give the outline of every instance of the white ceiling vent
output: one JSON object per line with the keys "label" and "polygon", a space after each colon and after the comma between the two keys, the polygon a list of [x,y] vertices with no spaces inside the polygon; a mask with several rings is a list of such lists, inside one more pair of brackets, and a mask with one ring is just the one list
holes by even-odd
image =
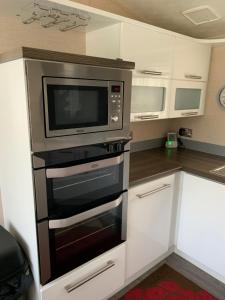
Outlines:
{"label": "white ceiling vent", "polygon": [[215,21],[220,19],[221,18],[211,7],[207,6],[200,6],[195,8],[187,10],[181,13],[185,16],[185,17],[189,19],[193,24],[198,25],[206,23]]}

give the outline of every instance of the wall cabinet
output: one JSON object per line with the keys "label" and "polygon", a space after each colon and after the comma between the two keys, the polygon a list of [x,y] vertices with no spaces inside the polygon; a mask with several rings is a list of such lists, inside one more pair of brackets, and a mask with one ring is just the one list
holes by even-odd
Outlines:
{"label": "wall cabinet", "polygon": [[183,80],[198,81],[202,81],[206,82],[208,79],[208,73],[210,61],[211,47],[210,45],[205,44],[189,39],[182,38],[176,37],[175,41],[174,54],[173,72],[172,77],[174,79]]}
{"label": "wall cabinet", "polygon": [[153,262],[162,255],[166,253],[169,249],[171,226],[171,220],[173,199],[174,179],[174,174],[154,181],[141,184],[133,187],[129,190],[128,213],[128,225],[127,248],[127,269],[126,273],[128,278],[134,275]]}
{"label": "wall cabinet", "polygon": [[131,121],[133,122],[149,120],[158,119],[168,118],[169,103],[170,93],[170,81],[166,79],[137,78],[135,76],[133,79],[132,93],[131,102]]}
{"label": "wall cabinet", "polygon": [[123,59],[135,62],[135,67],[134,76],[154,77],[159,78],[170,78],[172,74],[172,57],[173,53],[174,37],[169,35],[158,32],[145,27],[140,26],[126,23],[123,22],[121,32],[121,49],[120,57]]}
{"label": "wall cabinet", "polygon": [[[136,24],[123,22],[119,23],[87,33],[86,40],[86,54],[111,58],[118,58],[135,62],[135,69],[133,73],[134,80],[132,94],[132,105],[131,122],[163,118],[186,117],[200,115],[204,114],[205,92],[210,60],[211,46],[187,37],[178,37],[172,34],[161,32],[147,25]],[[162,85],[162,80],[168,80],[168,85]],[[171,94],[168,92],[171,87]],[[149,81],[155,80],[153,83]],[[135,83],[139,80],[139,84]]]}
{"label": "wall cabinet", "polygon": [[109,58],[120,58],[125,60],[134,61],[136,66],[134,72],[134,76],[140,77],[161,78],[170,78],[172,74],[173,48],[174,42],[174,37],[151,29],[147,27],[130,23],[120,23],[88,33],[86,37],[86,51],[88,55],[94,55]]}
{"label": "wall cabinet", "polygon": [[121,245],[107,252],[93,260],[67,274],[52,282],[43,287],[41,291],[42,300],[72,300],[76,299],[95,300],[107,299],[123,285],[125,281],[125,244],[121,244]]}
{"label": "wall cabinet", "polygon": [[180,201],[180,207],[178,227],[178,232],[177,249],[192,259],[193,261],[198,263],[205,267],[206,271],[211,271],[211,274],[217,277],[225,283],[225,236],[224,232],[225,224],[225,185],[195,176],[184,173],[183,178],[182,195]]}
{"label": "wall cabinet", "polygon": [[202,115],[204,114],[205,101],[206,87],[206,82],[198,82],[179,80],[172,80],[171,83],[172,84],[171,89],[170,105],[169,112],[169,117],[171,118],[184,117],[188,117]]}

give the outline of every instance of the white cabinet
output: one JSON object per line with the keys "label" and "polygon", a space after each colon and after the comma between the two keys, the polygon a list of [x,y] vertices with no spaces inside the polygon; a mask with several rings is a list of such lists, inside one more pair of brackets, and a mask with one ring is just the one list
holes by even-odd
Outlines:
{"label": "white cabinet", "polygon": [[170,118],[183,117],[188,117],[202,115],[204,114],[205,101],[206,87],[206,82],[199,82],[176,80],[172,80],[170,105],[169,114]]}
{"label": "white cabinet", "polygon": [[115,59],[118,58],[135,62],[135,67],[134,76],[139,76],[154,78],[170,78],[172,74],[173,51],[174,41],[175,38],[169,34],[161,33],[143,24],[143,25],[128,23],[123,23],[112,25],[86,34],[86,52],[88,55],[92,55]]}
{"label": "white cabinet", "polygon": [[132,90],[131,105],[131,121],[133,122],[149,120],[157,119],[168,118],[168,114],[170,94],[170,81],[166,79],[139,78],[135,77],[133,80]]}
{"label": "white cabinet", "polygon": [[198,81],[207,81],[208,77],[208,73],[210,60],[211,46],[206,44],[201,43],[197,41],[194,41],[190,39],[180,38],[176,37],[175,42],[174,57],[174,61],[172,79]]}
{"label": "white cabinet", "polygon": [[179,251],[191,258],[194,262],[204,266],[206,271],[211,271],[210,273],[225,282],[225,185],[195,176],[184,173],[183,178],[182,194],[180,206],[177,247]]}
{"label": "white cabinet", "polygon": [[125,244],[121,244],[121,245],[109,251],[84,265],[48,284],[41,289],[42,300],[75,300],[73,299],[98,300],[107,299],[115,292],[124,285],[125,279]]}
{"label": "white cabinet", "polygon": [[[149,120],[161,118],[189,117],[204,114],[205,93],[210,61],[211,46],[188,37],[179,37],[172,34],[163,32],[145,24],[121,22],[86,34],[86,51],[88,55],[102,56],[108,58],[118,58],[135,62],[135,69],[133,72],[134,79],[140,82],[143,78],[142,84],[133,83],[132,98],[132,108],[131,121]],[[164,82],[159,80],[165,80]]]}
{"label": "white cabinet", "polygon": [[121,40],[121,58],[131,61],[135,61],[135,69],[134,76],[143,76],[161,78],[159,77],[167,78],[171,78],[172,68],[172,57],[173,53],[174,37],[167,34],[161,33],[149,28],[142,26],[126,23],[122,23]]}
{"label": "white cabinet", "polygon": [[169,248],[171,228],[171,220],[173,199],[174,179],[174,174],[160,179],[135,186],[129,190],[128,211],[128,225],[127,248],[127,279],[146,267],[159,257],[167,252]]}

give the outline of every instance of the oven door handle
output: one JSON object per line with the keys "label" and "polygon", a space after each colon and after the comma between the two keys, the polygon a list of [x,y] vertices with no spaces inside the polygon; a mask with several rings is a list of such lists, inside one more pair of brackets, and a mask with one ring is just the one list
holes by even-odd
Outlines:
{"label": "oven door handle", "polygon": [[123,154],[119,156],[106,159],[97,161],[69,167],[63,168],[57,168],[47,169],[46,172],[46,177],[49,178],[59,178],[71,176],[80,174],[108,167],[120,164],[124,160],[124,156]]}
{"label": "oven door handle", "polygon": [[115,200],[84,212],[65,219],[49,220],[49,229],[58,229],[68,227],[76,224],[90,218],[100,214],[117,207],[121,204],[123,197],[121,194],[120,197]]}

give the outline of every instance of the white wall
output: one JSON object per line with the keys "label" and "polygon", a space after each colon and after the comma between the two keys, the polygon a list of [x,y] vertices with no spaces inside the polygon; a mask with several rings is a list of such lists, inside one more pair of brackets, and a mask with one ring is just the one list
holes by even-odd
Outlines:
{"label": "white wall", "polygon": [[22,23],[19,17],[4,16],[0,16],[0,53],[1,53],[20,46],[25,46],[50,50],[61,51],[82,54],[80,53],[85,53],[85,35],[84,33],[73,30],[65,32],[61,32],[58,30],[51,28],[47,29],[43,28],[37,23],[26,25]]}

